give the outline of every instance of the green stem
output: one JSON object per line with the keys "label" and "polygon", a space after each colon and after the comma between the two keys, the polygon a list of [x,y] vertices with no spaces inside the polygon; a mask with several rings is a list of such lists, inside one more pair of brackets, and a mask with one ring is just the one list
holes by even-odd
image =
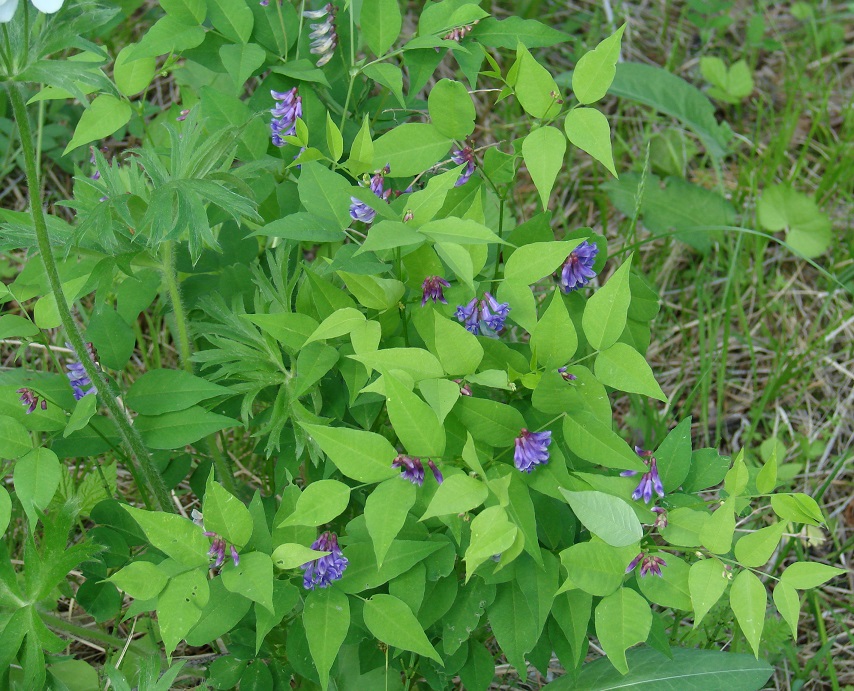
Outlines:
{"label": "green stem", "polygon": [[36,165],[32,134],[24,100],[18,85],[9,82],[8,91],[20,136],[26,176],[30,197],[30,204],[39,250],[43,260],[50,287],[53,292],[61,321],[71,345],[78,355],[87,375],[102,395],[102,399],[122,438],[128,448],[131,460],[139,469],[154,497],[156,508],[162,511],[175,512],[165,485],[146,448],[137,430],[133,427],[117,401],[118,394],[104,374],[87,354],[87,349],[81,333],[74,320],[64,293],[50,242],[41,196],[40,185]]}
{"label": "green stem", "polygon": [[[121,650],[126,645],[127,641],[95,629],[79,626],[58,617],[39,611],[38,615],[47,627],[67,633],[75,637],[92,641]],[[129,649],[142,656],[151,656],[151,651],[131,641]]]}
{"label": "green stem", "polygon": [[184,370],[191,374],[193,373],[192,354],[192,347],[190,341],[188,323],[181,296],[175,264],[174,247],[174,241],[167,241],[162,244],[162,271],[173,313],[175,325],[175,335],[180,361]]}

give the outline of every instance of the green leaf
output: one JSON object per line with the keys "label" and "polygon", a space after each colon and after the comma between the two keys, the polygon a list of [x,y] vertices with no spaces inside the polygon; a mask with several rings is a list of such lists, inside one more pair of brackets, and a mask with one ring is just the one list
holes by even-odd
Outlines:
{"label": "green leaf", "polygon": [[625,23],[616,32],[599,43],[595,49],[583,55],[576,65],[572,78],[572,87],[573,93],[580,103],[586,104],[594,103],[604,97],[614,79],[616,72],[616,64],[619,58],[621,45],[621,40],[625,27]]}
{"label": "green leaf", "polygon": [[303,423],[302,426],[344,475],[360,482],[375,483],[394,477],[399,473],[390,465],[398,454],[388,440],[376,433],[341,427],[330,427]]}
{"label": "green leaf", "polygon": [[765,661],[758,661],[749,655],[725,653],[715,650],[684,648],[671,648],[672,659],[653,649],[645,647],[628,651],[626,657],[629,670],[627,675],[615,669],[608,660],[603,658],[583,666],[581,673],[576,680],[568,675],[544,687],[549,691],[565,691],[581,688],[591,691],[614,691],[618,689],[654,689],[658,691],[708,691],[712,689],[737,689],[741,691],[760,691],[773,672],[773,668]]}
{"label": "green leaf", "polygon": [[147,57],[135,60],[128,60],[128,56],[133,49],[133,45],[127,45],[116,56],[113,75],[117,88],[123,95],[131,97],[147,89],[151,82],[156,71],[156,57]]}
{"label": "green leaf", "polygon": [[464,513],[481,505],[486,499],[489,493],[488,489],[485,483],[466,474],[459,473],[446,478],[438,488],[425,512],[419,520],[423,521],[432,517]]}
{"label": "green leaf", "polygon": [[616,592],[602,599],[595,608],[595,625],[597,637],[608,658],[615,668],[624,675],[629,671],[626,656],[626,649],[647,639],[652,622],[652,614],[648,603],[636,591],[626,588],[622,588]]}
{"label": "green leaf", "polygon": [[227,44],[220,47],[219,52],[222,63],[232,80],[237,97],[242,95],[246,83],[249,79],[264,63],[266,54],[263,48],[256,44]]}
{"label": "green leaf", "polygon": [[482,360],[485,351],[475,336],[458,323],[441,316],[437,310],[434,317],[435,349],[443,369],[450,375],[466,375],[473,374]]}
{"label": "green leaf", "polygon": [[426,379],[440,378],[444,376],[444,372],[438,359],[430,352],[421,348],[401,348],[385,348],[375,352],[348,356],[375,370],[393,372],[398,369],[404,372],[417,382]]}
{"label": "green leaf", "polygon": [[[199,620],[185,637],[189,646],[202,646],[208,644],[225,635],[236,627],[253,605],[251,601],[242,595],[230,592],[223,584],[223,578],[209,580],[210,596],[208,601],[203,609]],[[162,679],[158,682],[161,687],[160,691],[166,691],[167,682]],[[267,612],[263,607],[256,607],[255,611],[256,617],[260,611]]]}
{"label": "green leaf", "polygon": [[400,68],[395,65],[387,63],[378,63],[368,65],[363,69],[363,73],[366,77],[387,88],[395,97],[403,108],[406,104],[403,94],[403,74]]}
{"label": "green leaf", "polygon": [[719,454],[717,450],[712,448],[696,449],[692,455],[688,474],[682,484],[685,491],[689,493],[694,493],[715,486],[721,482],[730,466],[730,458]]}
{"label": "green leaf", "polygon": [[417,564],[447,545],[447,542],[433,542],[396,539],[391,545],[381,567],[377,567],[373,545],[366,542],[353,544],[343,549],[344,555],[350,562],[337,586],[343,591],[349,593],[357,593],[375,588],[404,573],[409,571]]}
{"label": "green leaf", "polygon": [[430,406],[403,385],[398,379],[391,375],[384,375],[389,419],[398,438],[408,453],[415,456],[442,456],[446,441],[445,431]]}
{"label": "green leaf", "polygon": [[587,300],[582,317],[582,327],[591,346],[597,350],[604,350],[616,343],[626,325],[628,307],[631,300],[631,295],[629,282],[632,257],[631,253],[604,285]]}
{"label": "green leaf", "polygon": [[764,625],[767,601],[766,591],[764,586],[757,576],[748,570],[743,570],[734,578],[730,594],[730,604],[742,631],[750,644],[758,660],[759,654],[759,645]]}
{"label": "green leaf", "polygon": [[606,467],[646,472],[646,466],[638,456],[618,434],[587,410],[577,410],[564,417],[563,430],[566,443],[573,452],[583,459]]}
{"label": "green leaf", "polygon": [[[39,328],[29,319],[13,314],[8,314],[0,317],[0,338],[5,339],[19,337],[29,337],[34,336],[40,332]],[[0,297],[3,297],[2,292],[0,288]]]}
{"label": "green leaf", "polygon": [[95,395],[87,394],[77,401],[74,409],[63,432],[63,438],[67,437],[74,432],[85,428],[96,412],[97,404],[97,398]]}
{"label": "green leaf", "polygon": [[472,220],[453,217],[430,221],[419,228],[419,231],[437,243],[455,243],[465,245],[486,245],[503,242],[493,231],[484,225]]}
{"label": "green leaf", "polygon": [[334,588],[314,589],[307,595],[302,616],[310,653],[321,682],[321,686],[324,691],[328,688],[329,672],[343,644],[350,626],[350,609],[348,597]]}
{"label": "green leaf", "polygon": [[469,639],[470,635],[477,627],[485,611],[487,604],[495,598],[495,587],[484,583],[480,578],[460,588],[449,613],[442,618],[442,638],[443,650],[446,655],[453,655]]}
{"label": "green leaf", "polygon": [[532,608],[520,583],[513,581],[499,586],[496,598],[487,610],[490,626],[498,644],[510,664],[523,674],[526,668],[525,657],[536,644],[538,638],[537,611]]}
{"label": "green leaf", "polygon": [[406,177],[419,174],[431,167],[438,161],[448,156],[452,143],[451,139],[441,134],[432,124],[418,123],[408,123],[398,126],[378,138],[373,144],[373,158],[370,169],[378,170],[389,164],[391,177]]}
{"label": "green leaf", "polygon": [[325,218],[336,221],[342,229],[346,227],[351,223],[349,212],[351,186],[344,177],[326,168],[318,162],[311,161],[302,165],[298,185],[298,191],[300,200],[307,211],[321,218]]}
{"label": "green leaf", "polygon": [[773,593],[773,598],[775,606],[780,614],[789,625],[792,633],[793,638],[797,640],[797,630],[800,612],[800,602],[798,594],[795,588],[789,584],[784,582],[780,582],[775,587]]}
{"label": "green leaf", "polygon": [[594,373],[597,379],[603,384],[619,391],[642,394],[667,403],[667,398],[656,381],[651,369],[644,357],[633,348],[625,343],[618,342],[598,353],[594,365]]}
{"label": "green leaf", "polygon": [[498,48],[515,49],[520,42],[528,48],[549,47],[572,39],[571,35],[558,30],[538,20],[519,17],[511,15],[502,20],[491,17],[487,17],[474,26],[471,36],[484,46]]}
{"label": "green leaf", "polygon": [[11,498],[8,491],[4,487],[0,487],[0,537],[4,536],[10,522],[12,506]]}
{"label": "green leaf", "polygon": [[777,472],[778,468],[777,449],[776,444],[773,449],[770,457],[757,474],[755,482],[757,491],[761,494],[768,494],[772,492],[776,486],[777,482]]}
{"label": "green leaf", "polygon": [[23,425],[13,418],[5,415],[0,415],[0,458],[9,459],[13,459],[18,458],[32,451],[33,447],[32,441],[27,430]]}
{"label": "green leaf", "polygon": [[736,542],[734,551],[736,559],[745,567],[760,567],[767,563],[780,543],[781,538],[786,528],[786,522],[779,522],[743,536]]}
{"label": "green leaf", "polygon": [[691,467],[692,459],[691,436],[691,417],[684,419],[672,430],[668,434],[655,451],[655,456],[662,484],[666,493],[674,492],[685,480]]}
{"label": "green leaf", "polygon": [[404,525],[406,518],[416,499],[416,490],[412,483],[398,477],[387,480],[376,487],[367,498],[364,511],[366,525],[373,544],[377,565],[381,567],[392,543]]}
{"label": "green leaf", "polygon": [[357,176],[370,170],[374,158],[373,153],[374,149],[371,137],[370,122],[369,116],[366,113],[362,126],[356,136],[351,147],[350,154],[346,166],[352,175]]}
{"label": "green leaf", "polygon": [[231,592],[239,594],[257,603],[274,613],[273,596],[273,563],[270,555],[260,552],[250,552],[245,554],[241,554],[239,563],[236,567],[229,558],[222,569],[222,583]]}
{"label": "green leaf", "polygon": [[428,96],[428,108],[431,121],[439,132],[443,135],[454,139],[463,140],[474,131],[476,114],[474,105],[466,87],[460,82],[444,78],[438,81],[432,88]]}
{"label": "green leaf", "polygon": [[343,155],[344,146],[343,137],[338,127],[332,119],[327,110],[326,131],[326,141],[333,161],[337,162]]}
{"label": "green leaf", "polygon": [[665,607],[669,607],[675,610],[688,611],[692,610],[692,600],[690,595],[689,576],[689,565],[676,555],[668,554],[665,557],[666,564],[661,567],[661,577],[653,575],[642,576],[638,575],[637,580],[640,591],[650,602]]}
{"label": "green leaf", "polygon": [[798,562],[790,565],[786,568],[781,576],[781,582],[800,590],[816,588],[834,577],[846,573],[842,569],[815,562]]}
{"label": "green leaf", "polygon": [[37,519],[36,510],[44,510],[50,503],[59,485],[61,473],[61,466],[58,458],[54,452],[45,448],[38,448],[32,450],[17,461],[14,466],[13,479],[17,497],[28,517],[30,529],[34,529]]}
{"label": "green leaf", "polygon": [[73,136],[63,152],[63,156],[78,147],[100,139],[105,139],[127,124],[132,115],[132,110],[129,104],[111,95],[103,94],[96,97],[83,114],[78,123]]}
{"label": "green leaf", "polygon": [[694,612],[694,628],[696,629],[709,611],[717,602],[725,591],[728,583],[727,572],[719,561],[715,559],[703,559],[693,564],[690,568],[688,576],[688,584]]}
{"label": "green leaf", "polygon": [[377,57],[385,55],[397,39],[400,33],[402,25],[402,19],[399,5],[397,0],[365,0],[362,4],[359,19],[362,35],[366,43]]}
{"label": "green leaf", "polygon": [[215,29],[222,33],[229,40],[241,43],[248,43],[254,23],[254,15],[247,5],[243,3],[235,3],[230,0],[207,0],[208,16]]}
{"label": "green leaf", "polygon": [[601,597],[609,595],[617,590],[623,583],[626,567],[635,554],[626,557],[625,549],[615,548],[595,538],[589,541],[577,543],[561,552],[560,559],[567,571],[568,583],[593,596]]}
{"label": "green leaf", "polygon": [[350,496],[350,488],[343,483],[335,480],[319,480],[309,484],[299,496],[294,512],[284,521],[278,527],[299,525],[316,526],[329,522],[345,511],[348,505]]}
{"label": "green leaf", "polygon": [[187,409],[206,399],[231,393],[229,389],[182,370],[157,369],[148,371],[136,380],[127,391],[124,401],[131,409],[143,415],[155,415]]}
{"label": "green leaf", "polygon": [[406,604],[394,596],[383,594],[375,594],[364,604],[364,621],[369,631],[379,640],[389,645],[407,650],[434,660],[442,665],[442,659],[429,641],[415,616]]}
{"label": "green leaf", "polygon": [[512,84],[515,90],[516,96],[525,112],[535,118],[547,119],[556,116],[562,106],[557,102],[561,99],[560,90],[549,72],[536,61],[524,45],[519,44],[517,48],[517,61],[511,69],[511,73],[515,73],[515,80]]}
{"label": "green leaf", "polygon": [[825,520],[820,507],[812,497],[802,493],[780,494],[771,496],[771,506],[775,513],[784,520],[818,526],[824,524]]}
{"label": "green leaf", "polygon": [[178,20],[189,25],[202,23],[206,16],[206,8],[204,0],[161,0],[161,5],[164,11]]}
{"label": "green leaf", "polygon": [[156,416],[140,416],[136,418],[135,424],[147,446],[152,449],[176,449],[193,443],[215,432],[238,425],[236,420],[207,411],[200,407],[196,406],[181,411],[171,412]]}
{"label": "green leaf", "polygon": [[533,131],[525,137],[522,143],[522,154],[527,168],[538,191],[543,208],[547,209],[550,196],[556,177],[562,168],[566,149],[566,139],[556,127],[544,126]]}
{"label": "green leaf", "polygon": [[758,219],[763,228],[772,232],[786,231],[786,241],[796,253],[808,258],[815,257],[825,252],[830,245],[832,236],[832,227],[829,217],[820,211],[814,199],[795,191],[784,185],[776,185],[765,189],[757,205]]}
{"label": "green leaf", "polygon": [[292,395],[299,397],[305,394],[316,383],[333,368],[338,361],[339,354],[337,349],[323,343],[315,342],[304,346],[299,351],[296,362],[296,369],[297,377],[292,386]]}
{"label": "green leaf", "polygon": [[208,480],[205,493],[203,506],[204,530],[214,532],[239,549],[244,547],[251,537],[253,525],[251,514],[245,505],[218,483],[213,481],[211,476]]}
{"label": "green leaf", "polygon": [[203,533],[202,529],[187,518],[174,514],[145,511],[128,506],[121,505],[139,525],[151,545],[184,566],[190,567],[207,566],[209,562],[207,554],[210,547],[210,541]]}
{"label": "green leaf", "polygon": [[169,14],[156,21],[146,32],[138,44],[132,45],[127,57],[128,62],[148,58],[152,58],[197,47],[204,41],[206,33],[204,29],[197,24],[188,24]]}
{"label": "green leaf", "polygon": [[561,493],[566,499],[579,521],[591,532],[608,544],[617,547],[624,547],[639,542],[643,534],[640,522],[631,506],[620,498],[597,491],[574,492],[560,488]]}
{"label": "green leaf", "polygon": [[274,548],[272,555],[272,559],[275,566],[280,569],[294,569],[323,556],[330,554],[331,552],[315,550],[297,543],[286,543]]}
{"label": "green leaf", "polygon": [[599,111],[593,108],[580,107],[570,111],[565,118],[564,125],[566,135],[571,143],[585,152],[604,165],[607,170],[617,177],[617,173],[614,165],[612,147],[610,136],[610,126],[605,116]]}
{"label": "green leaf", "polygon": [[373,276],[356,274],[338,270],[339,275],[345,283],[347,288],[361,305],[370,309],[385,311],[392,308],[396,308],[405,291],[405,287],[401,281],[394,279],[389,279]]}
{"label": "green leaf", "polygon": [[724,501],[705,523],[700,533],[702,544],[714,554],[726,554],[731,550],[735,526],[735,519],[732,501]]}
{"label": "green leaf", "polygon": [[312,331],[304,343],[310,343],[318,340],[335,338],[341,336],[351,333],[353,329],[367,321],[365,317],[358,309],[348,307],[337,310],[330,315],[318,326]]}
{"label": "green leaf", "polygon": [[466,563],[466,582],[468,582],[475,570],[484,562],[497,554],[501,554],[512,546],[519,530],[509,519],[505,510],[499,506],[493,506],[485,509],[475,517],[471,524],[471,539],[464,558]]}
{"label": "green leaf", "polygon": [[[308,59],[303,58],[301,59],[291,59],[287,63],[273,67],[272,71],[276,73],[281,74],[301,82],[316,83],[329,88],[329,83],[323,70],[318,68]],[[294,29],[296,29],[296,12],[294,11],[295,24]],[[279,24],[277,16],[273,21],[277,24]],[[290,13],[290,9],[286,14]],[[276,13],[272,13],[274,17]]]}
{"label": "green leaf", "polygon": [[129,564],[111,576],[109,580],[118,588],[136,600],[149,600],[157,597],[167,584],[168,580],[166,573],[150,562],[144,561],[137,561]]}
{"label": "green leaf", "polygon": [[95,310],[90,320],[86,331],[88,340],[92,342],[97,350],[100,362],[108,368],[116,370],[122,370],[130,359],[136,344],[136,337],[131,328],[115,310],[102,305]]}
{"label": "green leaf", "polygon": [[454,409],[454,414],[475,440],[480,441],[495,447],[510,446],[519,435],[522,428],[526,426],[525,420],[520,412],[511,406],[488,399],[469,397],[462,397]]}
{"label": "green leaf", "polygon": [[578,342],[576,331],[567,311],[562,297],[559,291],[554,291],[551,302],[531,335],[531,346],[538,363],[548,369],[552,369],[563,366],[570,360],[577,350]]}
{"label": "green leaf", "polygon": [[210,592],[205,570],[196,569],[178,575],[172,578],[158,599],[156,609],[161,638],[168,658],[171,663],[171,654],[180,642],[200,619],[202,611],[209,599]]}

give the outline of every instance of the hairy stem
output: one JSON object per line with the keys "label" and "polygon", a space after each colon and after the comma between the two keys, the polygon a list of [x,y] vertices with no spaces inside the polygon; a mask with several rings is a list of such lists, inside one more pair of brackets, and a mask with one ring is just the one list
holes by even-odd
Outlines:
{"label": "hairy stem", "polygon": [[81,333],[74,320],[64,293],[50,243],[42,201],[34,150],[32,134],[24,100],[18,85],[9,82],[8,91],[20,136],[26,175],[30,198],[30,204],[39,250],[42,257],[50,286],[54,294],[61,321],[71,345],[78,355],[86,373],[101,394],[109,415],[116,425],[120,436],[127,447],[132,464],[138,468],[153,497],[156,508],[162,511],[174,512],[167,489],[138,432],[132,425],[117,401],[118,394],[104,374],[87,355],[87,349]]}

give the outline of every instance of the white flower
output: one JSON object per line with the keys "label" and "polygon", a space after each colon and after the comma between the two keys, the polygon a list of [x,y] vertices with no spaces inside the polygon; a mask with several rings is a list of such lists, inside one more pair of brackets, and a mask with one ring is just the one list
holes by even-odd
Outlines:
{"label": "white flower", "polygon": [[[0,0],[0,23],[6,23],[11,21],[19,4],[19,0]],[[31,0],[36,9],[44,13],[49,14],[56,13],[62,6],[65,0]]]}

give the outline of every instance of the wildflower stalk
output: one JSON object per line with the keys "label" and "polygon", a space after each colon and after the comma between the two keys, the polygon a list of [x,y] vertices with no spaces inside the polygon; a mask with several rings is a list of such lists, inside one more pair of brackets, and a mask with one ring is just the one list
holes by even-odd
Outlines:
{"label": "wildflower stalk", "polygon": [[[192,348],[186,311],[182,298],[175,264],[174,241],[165,241],[161,247],[161,270],[167,290],[168,295],[172,308],[175,325],[175,334],[181,366],[187,372],[193,375],[194,371],[192,360]],[[218,447],[215,433],[206,437],[205,441],[223,486],[233,494],[237,491],[233,472],[226,458]]]}
{"label": "wildflower stalk", "polygon": [[24,100],[18,85],[9,82],[8,93],[19,132],[30,199],[30,205],[39,251],[42,257],[50,286],[54,294],[61,321],[71,345],[77,353],[88,377],[95,383],[98,391],[104,394],[102,398],[109,414],[115,424],[122,439],[128,448],[131,464],[137,467],[153,497],[157,509],[166,512],[175,512],[167,489],[138,432],[131,424],[117,401],[118,394],[105,375],[88,356],[84,340],[73,318],[64,293],[49,238],[42,202],[31,129]]}

